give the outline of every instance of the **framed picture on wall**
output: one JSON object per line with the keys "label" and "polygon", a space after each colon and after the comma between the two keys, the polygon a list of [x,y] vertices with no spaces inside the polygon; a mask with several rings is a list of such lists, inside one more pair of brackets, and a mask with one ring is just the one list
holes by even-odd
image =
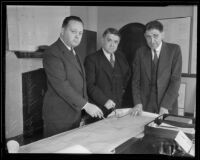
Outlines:
{"label": "framed picture on wall", "polygon": [[178,101],[178,115],[180,115],[184,116],[185,106],[185,99],[186,87],[186,83],[181,82],[180,89],[179,87],[179,91],[178,94],[179,92]]}

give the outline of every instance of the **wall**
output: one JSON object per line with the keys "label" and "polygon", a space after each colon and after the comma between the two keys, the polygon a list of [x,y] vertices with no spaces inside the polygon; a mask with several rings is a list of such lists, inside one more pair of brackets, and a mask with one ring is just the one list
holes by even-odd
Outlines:
{"label": "wall", "polygon": [[53,43],[58,37],[60,33],[62,22],[65,17],[66,16],[70,15],[70,7],[68,6],[13,6],[7,6],[8,28],[9,46],[9,50],[26,51],[34,51],[41,45],[49,45]]}
{"label": "wall", "polygon": [[196,74],[197,62],[197,7],[196,5],[193,9],[193,19],[192,28],[192,32],[191,32],[193,36],[192,37],[191,44],[192,42],[191,53],[192,53],[191,58],[191,72],[192,74]]}
{"label": "wall", "polygon": [[178,17],[192,16],[193,14],[193,7],[191,6],[177,6],[157,7],[114,7],[110,6],[108,7],[98,7],[98,23],[97,46],[99,49],[100,45],[100,38],[104,30],[109,27],[114,27],[118,29],[119,29],[123,26],[129,23],[138,22],[144,24],[145,24],[149,21],[156,19]]}
{"label": "wall", "polygon": [[97,32],[97,7],[89,6],[71,6],[71,15],[75,15],[78,16],[83,20],[84,24],[84,29]]}
{"label": "wall", "polygon": [[19,135],[23,133],[23,114],[22,105],[23,101],[22,96],[22,73],[26,72],[40,68],[42,68],[42,59],[18,59],[14,53],[10,51],[7,51],[6,54],[6,96],[5,94],[6,99],[5,106],[6,104],[5,110],[6,134],[5,132],[6,138],[8,138],[13,137],[17,135]]}
{"label": "wall", "polygon": [[185,112],[190,113],[194,113],[194,109],[196,108],[196,78],[192,78],[182,77],[181,82],[186,84],[185,103]]}

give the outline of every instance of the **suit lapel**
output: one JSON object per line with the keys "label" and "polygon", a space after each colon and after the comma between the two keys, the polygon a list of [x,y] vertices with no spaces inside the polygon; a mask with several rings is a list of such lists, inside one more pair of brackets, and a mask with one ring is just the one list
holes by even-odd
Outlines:
{"label": "suit lapel", "polygon": [[101,66],[106,74],[107,74],[110,79],[112,79],[112,75],[113,69],[110,63],[104,54],[102,50],[100,52],[100,58]]}
{"label": "suit lapel", "polygon": [[78,59],[80,63],[79,69],[81,66],[81,70],[84,77],[85,77],[85,71],[84,66],[80,57],[78,53],[76,52]]}
{"label": "suit lapel", "polygon": [[[71,50],[68,50],[68,49],[63,43],[60,39],[58,39],[57,44],[60,49],[61,50],[63,54],[65,59],[68,61],[79,70],[79,71],[84,77],[84,72],[83,74],[81,67],[83,66],[80,67],[76,60],[75,56],[69,51]],[[78,56],[79,60],[80,62],[80,59]]]}
{"label": "suit lapel", "polygon": [[143,56],[144,62],[144,64],[146,72],[148,76],[149,80],[151,80],[151,70],[152,56],[151,50],[148,48],[146,48],[146,52],[144,52],[144,58]]}
{"label": "suit lapel", "polygon": [[159,58],[158,67],[157,78],[159,78],[159,77],[162,73],[164,68],[165,70],[166,66],[168,66],[168,61],[169,63],[168,59],[169,57],[167,53],[167,45],[163,42]]}
{"label": "suit lapel", "polygon": [[120,52],[117,52],[115,53],[116,63],[118,63],[120,68],[122,72],[123,75],[125,73],[127,68],[125,64],[124,63],[123,59],[121,59],[121,57],[117,54]]}

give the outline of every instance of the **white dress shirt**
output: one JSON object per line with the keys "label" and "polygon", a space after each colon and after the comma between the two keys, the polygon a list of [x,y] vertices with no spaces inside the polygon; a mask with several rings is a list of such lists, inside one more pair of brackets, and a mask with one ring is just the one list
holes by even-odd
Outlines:
{"label": "white dress shirt", "polygon": [[[71,51],[71,47],[67,45],[61,37],[60,38],[60,39],[63,43],[68,49],[69,50]],[[72,51],[75,56],[76,54],[74,48],[73,51]]]}
{"label": "white dress shirt", "polygon": [[[157,57],[159,58],[160,53],[162,45],[162,41],[159,46],[155,49],[156,51]],[[154,52],[155,51],[151,50],[152,54],[152,61],[154,58]]]}
{"label": "white dress shirt", "polygon": [[[110,63],[110,53],[107,52],[102,48],[104,54]],[[113,52],[113,59],[115,62],[115,56]]]}

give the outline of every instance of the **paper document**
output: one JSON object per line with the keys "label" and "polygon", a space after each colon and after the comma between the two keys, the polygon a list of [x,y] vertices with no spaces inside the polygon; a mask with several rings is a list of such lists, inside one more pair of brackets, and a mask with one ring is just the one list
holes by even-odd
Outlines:
{"label": "paper document", "polygon": [[[131,110],[131,108],[116,109],[116,111],[111,112],[107,117],[109,118],[109,117],[114,117],[117,116],[119,118],[119,117],[122,117],[126,115],[129,114],[129,111]],[[115,113],[116,112],[116,113]],[[116,114],[116,115],[115,115]]]}
{"label": "paper document", "polygon": [[[112,117],[114,118],[106,118],[102,120],[92,123],[83,127],[72,130],[55,135],[24,146],[20,147],[19,153],[91,153],[113,153],[112,151],[119,146],[131,138],[139,136],[144,130],[144,126],[156,118],[145,116],[139,116],[133,117],[128,115],[120,118]],[[122,110],[122,114],[126,114],[129,109]]]}
{"label": "paper document", "polygon": [[165,128],[175,130],[180,130],[186,133],[193,134],[195,134],[195,129],[193,128],[184,128],[171,125],[165,123],[161,123],[158,127],[157,125],[157,128]]}
{"label": "paper document", "polygon": [[68,147],[58,151],[55,153],[93,153],[91,152],[86,148],[81,145],[73,145],[75,146]]}
{"label": "paper document", "polygon": [[[120,109],[116,109],[116,114],[115,111],[111,112],[107,117],[109,118],[110,117],[115,117],[115,116],[120,118],[121,117],[125,116],[129,114],[132,108],[124,108]],[[151,117],[155,118],[159,116],[158,114],[148,112],[142,111],[142,114],[140,115],[144,116]]]}
{"label": "paper document", "polygon": [[195,144],[193,144],[190,151],[189,152],[190,155],[194,157],[195,155]]}
{"label": "paper document", "polygon": [[181,131],[179,131],[175,139],[176,142],[182,147],[184,151],[188,153],[191,149],[192,147],[192,141]]}
{"label": "paper document", "polygon": [[159,116],[159,114],[148,112],[143,111],[142,114],[142,116],[145,116],[155,118]]}

